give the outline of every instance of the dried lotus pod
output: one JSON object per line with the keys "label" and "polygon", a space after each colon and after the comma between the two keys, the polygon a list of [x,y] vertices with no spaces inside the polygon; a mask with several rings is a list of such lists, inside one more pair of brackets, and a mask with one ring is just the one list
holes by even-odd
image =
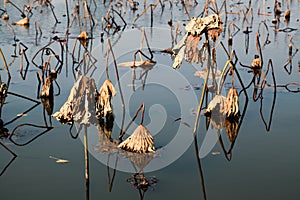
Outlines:
{"label": "dried lotus pod", "polygon": [[226,112],[226,116],[229,117],[235,117],[239,115],[239,108],[238,95],[237,91],[233,86],[229,91],[227,97]]}
{"label": "dried lotus pod", "polygon": [[251,67],[254,68],[261,68],[262,67],[261,64],[261,60],[259,58],[255,58],[255,60],[254,58],[251,64]]}

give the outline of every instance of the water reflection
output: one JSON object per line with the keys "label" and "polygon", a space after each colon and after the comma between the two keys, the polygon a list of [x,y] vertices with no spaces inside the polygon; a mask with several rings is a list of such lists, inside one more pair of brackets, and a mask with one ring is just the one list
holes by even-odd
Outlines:
{"label": "water reflection", "polygon": [[139,194],[141,200],[143,200],[145,196],[145,194],[149,189],[150,188],[156,185],[158,180],[157,179],[156,177],[145,177],[144,173],[135,173],[137,174],[133,174],[132,177],[127,179],[127,183],[128,182],[132,185],[138,190]]}
{"label": "water reflection", "polygon": [[[20,11],[22,18],[27,16],[31,21],[36,20],[35,27],[29,26],[26,32],[36,30],[35,38],[25,38],[21,28],[12,27],[5,14],[19,13],[18,4],[11,1],[4,1],[7,5],[0,9],[1,25],[5,25],[0,31],[8,27],[10,33],[14,38],[6,44],[9,50],[5,50],[6,56],[11,62],[7,64],[1,50],[4,67],[1,72],[0,83],[0,148],[11,157],[0,166],[0,177],[5,173],[12,182],[17,175],[7,173],[17,157],[15,150],[20,146],[26,146],[53,130],[51,119],[55,106],[66,100],[59,112],[54,114],[60,122],[70,124],[70,136],[75,140],[82,133],[84,140],[84,160],[85,186],[85,198],[90,200],[90,167],[88,134],[89,127],[96,127],[99,144],[94,147],[94,151],[105,155],[107,159],[106,163],[108,191],[112,192],[117,179],[136,188],[140,199],[146,199],[145,194],[157,185],[158,177],[148,177],[144,170],[156,158],[157,154],[141,154],[121,150],[117,147],[121,138],[116,132],[120,131],[122,137],[125,108],[113,112],[110,95],[108,112],[97,117],[95,102],[96,78],[99,74],[95,73],[97,68],[101,68],[100,56],[92,51],[95,42],[100,39],[103,45],[104,38],[112,37],[113,44],[117,44],[127,25],[127,20],[147,24],[147,8],[151,10],[150,17],[151,23],[160,26],[170,17],[169,24],[179,19],[177,35],[180,35],[180,22],[185,23],[186,19],[198,14],[199,9],[204,5],[197,2],[182,1],[181,3],[170,1],[145,2],[144,11],[138,15],[131,10],[141,10],[142,3],[132,2],[128,8],[121,0],[108,5],[109,2],[65,2],[67,12],[62,6],[54,7],[49,1],[22,2],[24,9]],[[226,40],[226,28],[228,32],[228,48],[224,47],[222,40],[207,38],[188,38],[189,47],[188,62],[196,61],[207,66],[203,71],[210,75],[208,71],[217,72],[217,67],[225,65],[224,75],[212,74],[213,78],[203,85],[203,80],[195,80],[207,102],[198,107],[200,118],[205,120],[206,131],[212,126],[218,134],[218,141],[226,160],[231,161],[235,150],[241,150],[240,159],[245,156],[243,149],[249,147],[242,143],[238,149],[236,143],[240,134],[244,134],[247,139],[252,132],[244,130],[242,125],[250,124],[255,120],[248,117],[246,123],[245,118],[258,113],[266,131],[271,133],[272,122],[276,120],[275,109],[281,108],[278,90],[282,89],[291,94],[300,92],[297,74],[292,73],[298,49],[296,45],[298,26],[293,16],[287,11],[298,6],[296,1],[255,2],[255,4],[263,4],[260,9],[250,1],[240,1],[224,2],[219,10],[216,1],[208,1],[200,15],[204,17],[213,12],[226,19],[223,26],[223,40]],[[234,118],[210,116],[204,117],[200,113],[216,95],[221,95],[222,87],[225,94],[229,88],[238,91],[240,113]],[[129,64],[132,69],[132,90],[136,91],[136,84],[140,82],[144,91],[156,62],[146,36],[143,31],[143,37],[150,55],[145,54],[143,47],[134,53],[134,61]],[[194,148],[203,200],[212,194],[211,183],[218,181],[220,177],[205,176],[206,166],[200,158],[199,145],[203,127],[194,134]],[[135,171],[125,180],[116,175],[120,159],[127,160]],[[32,79],[32,65],[36,71],[39,82],[37,99],[32,99],[35,93],[26,89],[27,85],[36,85]],[[44,27],[51,21],[48,14],[45,24],[35,10],[42,11],[48,9],[55,22],[55,27]],[[58,82],[63,83],[62,94],[68,92],[68,81],[74,77],[75,82],[68,97],[61,95]],[[276,45],[283,46],[287,53],[277,58],[269,59],[273,56],[277,57],[277,51],[271,52]],[[195,74],[189,69],[185,69],[187,63],[183,62],[180,74]],[[116,126],[114,115],[123,115],[121,127]],[[168,169],[164,169],[159,179],[168,179]],[[19,70],[12,72],[13,84],[10,84],[11,76],[9,69],[14,69],[15,65],[20,66]],[[61,15],[65,15],[67,26],[60,27]],[[51,70],[57,70],[58,83],[51,75]],[[163,54],[159,56],[170,66],[171,62]],[[73,77],[68,78],[68,66],[72,67]],[[161,12],[158,21],[157,4],[161,4]],[[176,166],[176,173],[187,168]],[[175,116],[176,121],[186,122],[179,116]],[[106,55],[110,55],[113,49],[109,46]],[[72,10],[71,21],[68,7],[69,3]],[[202,48],[197,50],[199,41],[203,42]],[[24,93],[13,89],[20,86]],[[240,48],[239,42],[244,42],[245,48]],[[270,27],[274,30],[274,35],[269,34]],[[122,99],[121,87],[124,83],[118,83]],[[195,53],[199,56],[200,60],[194,60]],[[284,43],[279,40],[283,38],[289,39]],[[58,19],[53,11],[59,11]],[[31,147],[35,152],[40,150],[35,147]],[[169,194],[166,193],[159,197],[164,198]],[[244,30],[244,34],[239,34],[239,30]],[[160,95],[151,90],[152,95]],[[106,198],[105,194],[100,194],[101,198]],[[66,77],[61,76],[65,69]],[[251,34],[257,29],[255,37]],[[223,7],[226,13],[220,13]],[[101,19],[100,13],[106,13]],[[196,126],[204,125],[196,122]],[[195,77],[188,76],[192,81]],[[218,86],[217,78],[221,79]],[[119,58],[113,58],[114,63]],[[16,98],[21,103],[15,103]],[[137,61],[136,56],[142,58]],[[44,87],[40,93],[40,86]],[[24,164],[21,159],[19,165]],[[251,56],[252,62],[247,59]],[[58,145],[64,144],[61,140]],[[253,110],[252,103],[256,106]],[[14,112],[21,109],[20,113]],[[279,63],[283,59],[285,63]],[[252,14],[257,12],[258,16]],[[250,93],[252,98],[248,99]]]}
{"label": "water reflection", "polygon": [[[119,151],[117,147],[117,141],[113,139],[112,140],[111,134],[113,127],[114,123],[114,119],[113,116],[111,116],[106,118],[106,120],[102,119],[99,120],[99,125],[96,126],[98,133],[99,140],[99,144],[95,145],[94,150],[95,152],[99,153],[103,153],[107,155],[107,165],[108,187],[108,191],[111,192],[113,187],[113,182],[114,182],[117,170],[117,165],[119,157]],[[110,159],[112,154],[116,154],[116,158],[114,162],[113,174],[111,178],[109,163],[110,163]]]}

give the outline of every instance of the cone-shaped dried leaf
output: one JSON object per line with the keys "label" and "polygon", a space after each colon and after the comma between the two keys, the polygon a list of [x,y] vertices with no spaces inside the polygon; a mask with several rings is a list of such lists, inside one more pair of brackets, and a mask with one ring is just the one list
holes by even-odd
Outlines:
{"label": "cone-shaped dried leaf", "polygon": [[11,23],[14,25],[27,26],[29,25],[29,18],[26,17],[16,22]]}
{"label": "cone-shaped dried leaf", "polygon": [[118,148],[121,148],[127,151],[141,153],[155,152],[154,143],[154,142],[153,138],[151,134],[143,125],[139,125],[135,130],[131,136],[118,145]]}
{"label": "cone-shaped dried leaf", "polygon": [[225,97],[221,95],[216,95],[210,102],[206,110],[206,113],[210,113],[214,112],[216,114],[225,115],[226,113],[226,106],[227,102],[226,97]]}
{"label": "cone-shaped dried leaf", "polygon": [[85,76],[81,76],[75,83],[70,92],[68,99],[58,112],[54,113],[52,116],[62,123],[72,123],[73,120],[81,124],[88,124],[96,122],[95,115],[95,105],[94,103],[95,99],[94,92],[96,89],[96,85],[94,79]]}
{"label": "cone-shaped dried leaf", "polygon": [[111,98],[116,95],[116,92],[114,87],[112,83],[108,78],[103,84],[98,93],[96,90],[96,97],[95,95],[96,103],[96,111],[97,117],[105,117],[107,114],[112,113]]}
{"label": "cone-shaped dried leaf", "polygon": [[221,95],[216,95],[210,102],[205,112],[205,115],[210,116],[210,120],[212,125],[214,128],[219,130],[224,127],[224,123],[226,118],[226,97],[225,97]]}

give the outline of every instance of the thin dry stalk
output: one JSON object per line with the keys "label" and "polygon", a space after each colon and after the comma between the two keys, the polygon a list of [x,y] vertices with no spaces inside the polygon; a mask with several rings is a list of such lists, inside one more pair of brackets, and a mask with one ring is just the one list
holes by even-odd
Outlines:
{"label": "thin dry stalk", "polygon": [[256,34],[256,45],[257,51],[259,54],[261,61],[261,66],[263,66],[263,59],[262,50],[259,38],[259,34],[257,32]]}
{"label": "thin dry stalk", "polygon": [[144,104],[142,104],[138,109],[135,114],[132,118],[131,120],[123,131],[122,129],[121,132],[119,136],[119,140],[122,140],[122,138],[130,126],[136,118],[141,110],[144,109]]}
{"label": "thin dry stalk", "polygon": [[194,126],[194,128],[193,132],[194,136],[196,135],[198,127],[200,115],[202,106],[204,101],[205,93],[207,89],[208,78],[210,73],[211,63],[211,50],[210,46],[207,32],[205,33],[206,41],[207,42],[205,42],[208,54],[207,56],[206,71],[207,71],[206,78],[204,82],[204,86],[203,87],[200,101],[198,107],[196,118]]}
{"label": "thin dry stalk", "polygon": [[157,6],[159,2],[159,0],[157,2],[153,4],[149,4],[136,18],[132,21],[132,25],[135,25],[136,21],[147,12],[147,11],[150,7],[152,9],[152,13],[154,11]]}
{"label": "thin dry stalk", "polygon": [[9,86],[9,85],[11,78],[10,72],[8,66],[4,55],[1,48],[0,49],[0,54],[3,61],[4,67],[8,76],[7,85],[8,88]]}
{"label": "thin dry stalk", "polygon": [[184,1],[181,1],[182,5],[184,9],[184,14],[186,14],[187,15],[189,20],[191,19],[190,15],[188,11]]}
{"label": "thin dry stalk", "polygon": [[109,37],[107,41],[108,42],[109,48],[112,55],[114,65],[116,77],[118,84],[118,86],[121,98],[122,104],[123,109],[125,109],[125,106],[124,99],[122,91],[120,82],[119,75],[117,67],[117,65],[115,57],[111,44]]}
{"label": "thin dry stalk", "polygon": [[128,137],[128,138],[118,145],[118,147],[127,151],[139,153],[144,153],[155,152],[154,143],[153,138],[151,134],[147,129],[147,128],[142,125],[143,123],[144,117],[144,113],[145,107],[143,102],[140,107],[137,111],[135,115],[131,120],[124,131],[123,130],[123,134],[119,136],[119,139],[122,139],[123,136],[131,124],[135,119],[142,109],[142,113],[140,125],[136,128],[132,135]]}
{"label": "thin dry stalk", "polygon": [[10,3],[13,7],[14,7],[21,13],[21,17],[24,17],[22,18],[26,17],[25,13],[14,3],[10,0],[8,0],[4,2]]}

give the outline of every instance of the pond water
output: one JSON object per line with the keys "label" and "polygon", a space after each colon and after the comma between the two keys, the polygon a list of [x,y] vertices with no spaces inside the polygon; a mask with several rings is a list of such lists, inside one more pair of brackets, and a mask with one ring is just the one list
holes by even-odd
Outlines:
{"label": "pond water", "polygon": [[[210,39],[210,45],[216,49],[216,66],[221,72],[228,58],[220,42],[228,49],[228,28],[233,37],[232,49],[236,52],[236,68],[243,84],[241,84],[236,74],[234,84],[239,94],[239,105],[241,116],[232,129],[233,135],[229,135],[224,126],[219,129],[201,113],[195,138],[193,132],[197,110],[204,84],[204,79],[194,76],[194,72],[206,69],[206,61],[201,65],[184,61],[179,69],[172,69],[174,59],[170,54],[160,52],[175,45],[172,41],[179,20],[181,25],[181,31],[178,35],[177,42],[185,35],[184,25],[189,22],[188,15],[199,17],[205,5],[205,0],[199,0],[197,5],[190,7],[186,1],[187,14],[181,1],[161,1],[165,5],[163,11],[159,1],[146,1],[146,7],[152,3],[158,5],[153,11],[153,27],[151,27],[150,7],[143,16],[144,2],[140,2],[136,11],[132,10],[130,4],[123,2],[124,6],[120,7],[122,1],[113,1],[114,9],[121,12],[127,24],[114,12],[115,19],[121,30],[115,32],[111,29],[102,30],[106,23],[103,19],[110,7],[110,2],[86,1],[96,26],[91,29],[89,17],[84,18],[83,1],[68,1],[69,15],[69,34],[66,38],[68,23],[65,1],[53,0],[54,12],[59,23],[55,23],[55,19],[49,6],[43,1],[34,3],[29,27],[11,25],[12,22],[20,20],[20,12],[10,3],[5,4],[10,21],[0,20],[0,47],[6,59],[11,76],[8,93],[1,111],[1,118],[12,137],[0,137],[0,197],[5,200],[32,199],[181,199],[299,199],[300,161],[297,157],[300,152],[299,118],[300,58],[296,48],[300,46],[300,1],[280,1],[282,13],[275,26],[272,22],[274,18],[274,1],[249,1],[232,1],[227,1],[227,16],[222,8],[220,13],[224,29],[215,43]],[[117,93],[112,99],[114,119],[112,124],[91,123],[87,125],[81,125],[75,121],[73,126],[62,124],[47,114],[38,96],[38,85],[37,72],[42,73],[41,69],[36,66],[44,65],[49,58],[50,68],[59,70],[54,89],[54,105],[52,113],[58,111],[67,100],[79,73],[94,80],[98,90],[106,78],[106,67],[107,38],[110,38],[118,69],[121,91],[117,81],[112,55],[109,53],[108,73]],[[145,116],[143,124],[153,134],[156,154],[145,154],[129,153],[116,148],[117,139],[143,102],[145,103]],[[266,86],[262,89],[258,86],[258,100],[253,100],[254,84],[243,90],[251,82],[253,75],[244,65],[250,66],[255,54],[259,54],[256,47],[256,35],[259,31],[264,65],[260,83],[266,78]],[[149,57],[153,54],[154,67],[130,69],[118,65],[124,62],[133,61],[135,52],[140,49]],[[87,31],[89,35],[88,46],[81,45],[76,38],[81,32],[80,28]],[[135,130],[141,118],[141,113],[123,136],[124,140]],[[227,75],[221,94],[225,96],[231,87],[231,76]],[[76,2],[80,5],[80,24],[77,18],[71,23]],[[291,59],[291,65],[284,66],[289,59],[288,44],[292,44],[295,55]],[[1,58],[1,82],[9,81]],[[133,183],[142,179],[143,174],[150,185],[139,187]],[[19,54],[19,47],[25,51],[29,64],[25,78],[26,58]],[[30,5],[31,1],[22,1],[14,0],[14,4],[23,9],[23,5]],[[145,34],[151,49],[151,54],[148,50],[145,38],[142,44],[142,27],[145,27]],[[289,8],[292,14],[288,23],[284,20],[283,13]],[[53,52],[41,54],[40,50],[48,44]],[[171,17],[174,27],[171,31],[168,21]],[[60,38],[61,42],[56,41],[50,44],[51,38]],[[206,96],[208,103],[213,96],[209,92]],[[36,27],[40,27],[42,32],[36,36]],[[56,53],[61,63],[59,63],[51,53]],[[122,106],[121,92],[124,98],[125,110]],[[105,131],[110,133],[111,141],[105,136]],[[216,1],[219,9],[224,1]],[[204,36],[199,43],[199,49],[205,40]],[[248,26],[251,33],[243,33]],[[20,70],[21,59],[23,63],[22,74]],[[4,10],[5,6],[1,1],[0,8]],[[87,135],[87,148],[84,147],[85,139]],[[268,35],[269,44],[264,45]],[[100,33],[104,33],[103,42]],[[209,8],[209,15],[214,12]],[[251,6],[249,14],[245,14]],[[135,80],[131,79],[135,72]],[[142,15],[137,20],[137,14]],[[137,54],[138,62],[141,57]],[[276,91],[273,84],[277,84]]]}

